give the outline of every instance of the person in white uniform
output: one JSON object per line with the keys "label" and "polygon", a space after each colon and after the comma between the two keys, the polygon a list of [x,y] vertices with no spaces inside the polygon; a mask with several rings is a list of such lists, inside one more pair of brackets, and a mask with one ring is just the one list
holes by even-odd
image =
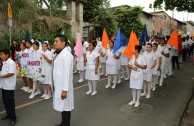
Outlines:
{"label": "person in white uniform", "polygon": [[[31,77],[27,75],[27,78],[26,78],[28,82],[29,88],[30,89],[26,92],[31,93],[32,93],[33,89],[33,79],[29,78]],[[30,41],[26,41],[26,46],[28,54],[29,53],[33,51],[32,42]]]}
{"label": "person in white uniform", "polygon": [[63,35],[58,35],[55,37],[54,46],[56,50],[54,54],[53,61],[53,65],[52,63],[53,68],[52,73],[52,77],[53,91],[54,89],[53,96],[53,105],[55,110],[61,112],[62,116],[62,119],[61,124],[57,124],[56,126],[70,126],[71,112],[74,108],[74,101],[73,82],[73,55],[69,52],[67,48],[65,48],[67,45],[67,38]]}
{"label": "person in white uniform", "polygon": [[122,54],[123,53],[119,52],[119,50],[114,54],[116,54],[118,58],[117,59],[118,65],[117,63],[118,67],[118,79],[117,83],[120,84],[122,82],[121,79],[121,61],[120,57]]}
{"label": "person in white uniform", "polygon": [[142,53],[144,54],[143,55],[146,61],[147,67],[144,71],[143,69],[144,77],[143,75],[144,83],[144,92],[140,95],[142,96],[146,96],[146,98],[150,98],[151,90],[152,84],[151,86],[152,78],[153,69],[156,65],[156,57],[153,51],[152,50],[152,45],[151,43],[147,43],[146,47],[146,51]]}
{"label": "person in white uniform", "polygon": [[114,85],[113,83],[112,89],[115,89],[116,87],[117,82],[118,68],[118,63],[117,58],[118,60],[119,56],[113,53],[114,42],[111,40],[110,43],[109,47],[111,47],[107,50],[106,57],[107,57],[106,60],[107,58],[106,63],[106,73],[108,76],[108,83],[105,88],[107,88],[111,87],[111,80],[113,76],[114,79]]}
{"label": "person in white uniform", "polygon": [[[32,99],[36,96],[41,94],[41,93],[39,85],[39,80],[33,79],[33,89],[31,94],[29,98],[30,99]],[[38,42],[34,42],[33,45],[33,50],[31,54],[32,55],[34,54],[32,53],[37,53],[38,52],[42,53],[42,51],[40,51],[39,47],[39,43]],[[41,62],[40,60],[39,62]]]}
{"label": "person in white uniform", "polygon": [[89,91],[85,93],[88,95],[91,94],[93,96],[97,94],[97,90],[96,88],[97,84],[97,80],[101,79],[100,78],[99,73],[99,54],[98,52],[94,50],[96,46],[96,43],[95,42],[91,42],[90,44],[89,42],[89,51],[87,51],[86,56],[86,73],[85,77],[86,76],[85,78],[89,81],[88,82]]}
{"label": "person in white uniform", "polygon": [[1,118],[1,120],[5,120],[10,119],[10,121],[9,126],[14,126],[16,124],[16,120],[15,105],[14,94],[16,86],[16,65],[14,61],[10,58],[10,50],[8,49],[2,49],[0,52],[0,58],[2,59],[3,63],[3,64],[0,77],[1,82],[2,96],[3,101],[6,113],[6,115]]}
{"label": "person in white uniform", "polygon": [[159,45],[157,50],[161,53],[162,57],[161,67],[160,68],[161,72],[160,75],[160,79],[159,86],[162,86],[163,84],[163,80],[166,75],[165,74],[165,68],[166,64],[165,66],[166,60],[166,58],[169,57],[169,49],[168,49],[166,44],[165,46],[165,40],[166,39],[162,38],[160,40],[160,45]]}
{"label": "person in white uniform", "polygon": [[157,60],[155,61],[157,62],[156,65],[153,69],[152,80],[153,86],[152,91],[155,91],[156,89],[156,85],[158,81],[158,77],[160,73],[160,68],[162,60],[162,56],[160,52],[157,50],[158,46],[158,44],[157,43],[153,43],[152,49],[153,47],[153,53],[154,51]]}
{"label": "person in white uniform", "polygon": [[141,45],[136,45],[135,48],[135,53],[132,57],[132,60],[129,61],[129,68],[131,69],[130,80],[129,86],[132,90],[132,94],[133,100],[129,103],[130,107],[132,105],[136,105],[133,107],[139,107],[140,103],[141,89],[142,91],[143,83],[143,69],[146,69],[147,65],[146,64],[145,58],[140,54],[141,49],[142,49]]}
{"label": "person in white uniform", "polygon": [[100,56],[99,58],[101,65],[101,74],[99,75],[106,75],[106,49],[102,47],[101,48],[99,52]]}
{"label": "person in white uniform", "polygon": [[83,37],[82,42],[83,40],[83,45],[86,51],[88,51],[88,48],[89,44],[86,40],[86,37]]}
{"label": "person in white uniform", "polygon": [[51,92],[50,88],[47,87],[51,84],[51,79],[52,65],[51,67],[52,61],[52,55],[51,51],[48,50],[48,45],[47,43],[43,43],[42,45],[42,49],[43,55],[42,53],[44,65],[45,79],[40,81],[44,86],[44,94],[40,97],[46,100],[51,98]]}
{"label": "person in white uniform", "polygon": [[[129,67],[128,69],[128,65],[129,59],[124,55],[123,54],[126,48],[126,46],[122,46],[119,51],[120,51],[121,55],[120,60],[121,58],[121,64],[122,74],[121,78],[124,78],[124,80],[129,80],[130,72]],[[125,75],[126,72],[126,77]]]}
{"label": "person in white uniform", "polygon": [[82,56],[78,58],[76,55],[76,67],[79,72],[80,76],[80,79],[77,81],[80,83],[84,81],[85,68],[84,64],[84,60],[86,55],[86,51],[84,47],[83,48],[84,52]]}
{"label": "person in white uniform", "polygon": [[[28,64],[27,63],[25,59],[23,58],[26,58],[22,56],[24,53],[27,53],[27,51],[25,43],[21,43],[20,46],[20,50],[22,51],[18,52],[21,54],[19,54],[21,57],[21,60],[17,62],[20,62],[21,66],[21,68],[26,67],[24,66]],[[24,86],[20,89],[26,92],[30,89],[29,88],[26,76],[24,75],[25,76],[21,76],[24,82]]]}
{"label": "person in white uniform", "polygon": [[166,72],[165,72],[168,76],[172,76],[173,75],[172,70],[172,51],[171,50],[172,46],[168,45],[167,46],[169,50],[169,57],[166,57],[166,64],[165,62],[166,66]]}

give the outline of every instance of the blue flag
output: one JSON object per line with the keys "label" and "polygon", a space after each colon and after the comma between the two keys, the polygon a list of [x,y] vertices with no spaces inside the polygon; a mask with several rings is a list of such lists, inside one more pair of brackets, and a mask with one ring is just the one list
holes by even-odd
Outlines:
{"label": "blue flag", "polygon": [[30,33],[27,31],[25,39],[27,41],[31,41]]}
{"label": "blue flag", "polygon": [[140,38],[139,41],[139,42],[141,45],[145,42],[148,42],[149,40],[148,34],[147,33],[146,24],[145,24]]}
{"label": "blue flag", "polygon": [[128,38],[121,33],[120,28],[119,28],[117,33],[115,45],[114,46],[113,53],[115,53],[119,50],[121,46],[127,46],[128,42]]}
{"label": "blue flag", "polygon": [[47,38],[45,36],[43,39],[43,42],[47,41]]}

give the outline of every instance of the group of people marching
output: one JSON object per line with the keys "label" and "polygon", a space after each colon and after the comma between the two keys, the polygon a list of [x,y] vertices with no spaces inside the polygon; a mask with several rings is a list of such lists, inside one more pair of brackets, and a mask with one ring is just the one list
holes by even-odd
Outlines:
{"label": "group of people marching", "polygon": [[[70,125],[70,118],[71,114],[70,111],[74,108],[73,97],[73,73],[79,73],[80,77],[78,81],[80,83],[84,81],[84,79],[88,80],[88,86],[89,90],[85,93],[88,95],[97,95],[97,82],[100,78],[103,75],[108,77],[107,85],[104,87],[114,89],[123,81],[129,81],[129,86],[132,90],[132,99],[129,103],[129,105],[134,105],[134,107],[139,107],[140,103],[140,97],[146,97],[148,100],[151,96],[151,90],[155,92],[157,85],[162,86],[165,77],[173,75],[172,70],[175,66],[176,62],[178,70],[180,68],[179,64],[179,60],[183,59],[184,62],[188,53],[189,56],[193,54],[193,41],[189,39],[187,42],[183,40],[182,47],[182,56],[180,59],[180,50],[178,50],[173,47],[166,44],[169,38],[170,37],[160,38],[155,37],[143,45],[136,45],[134,54],[132,55],[132,59],[130,60],[123,54],[126,49],[126,46],[122,46],[114,53],[114,48],[115,40],[110,40],[110,42],[107,49],[103,48],[100,38],[88,43],[84,37],[82,41],[83,54],[79,57],[73,54],[77,48],[71,49],[68,45],[67,38],[61,34],[55,38],[54,49],[50,49],[48,42],[44,42],[42,43],[38,40],[24,41],[19,44],[19,50],[15,40],[10,50],[4,50],[0,51],[0,56],[2,61],[0,65],[1,71],[0,81],[3,95],[3,99],[7,114],[7,115],[1,119],[11,119],[11,124],[15,125],[16,119],[15,110],[14,95],[15,85],[5,84],[12,80],[14,80],[13,84],[16,84],[16,74],[15,64],[11,59],[11,58],[16,62],[18,71],[20,71],[20,77],[24,80],[24,85],[21,89],[26,92],[30,93],[29,99],[32,99],[36,96],[41,94],[40,84],[43,84],[44,92],[40,97],[44,99],[50,99],[54,94],[54,108],[62,113],[62,121],[61,125],[67,123]],[[37,71],[38,73],[45,72],[39,77],[30,71],[34,70],[36,65],[43,67]],[[29,61],[29,56],[41,56],[34,61]],[[66,102],[62,101],[66,98]],[[74,60],[72,55],[74,55]],[[10,90],[14,92],[9,92]],[[45,79],[38,79],[43,78]]]}

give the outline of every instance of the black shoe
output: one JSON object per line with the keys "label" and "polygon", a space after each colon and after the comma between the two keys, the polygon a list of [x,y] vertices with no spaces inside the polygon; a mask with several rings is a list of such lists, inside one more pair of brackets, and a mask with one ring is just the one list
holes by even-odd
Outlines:
{"label": "black shoe", "polygon": [[61,124],[57,124],[54,126],[61,126]]}
{"label": "black shoe", "polygon": [[9,116],[7,115],[4,116],[3,117],[2,115],[1,120],[5,120],[9,119]]}
{"label": "black shoe", "polygon": [[10,122],[10,126],[15,126],[16,122],[16,121],[11,120]]}

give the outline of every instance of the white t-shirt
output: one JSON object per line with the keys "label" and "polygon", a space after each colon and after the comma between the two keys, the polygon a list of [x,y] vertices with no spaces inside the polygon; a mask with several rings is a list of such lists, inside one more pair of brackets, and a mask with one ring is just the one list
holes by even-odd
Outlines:
{"label": "white t-shirt", "polygon": [[159,45],[157,51],[161,53],[162,57],[162,62],[163,64],[166,60],[166,57],[164,55],[163,56],[161,52],[163,51],[165,55],[166,54],[169,53],[169,50],[167,46],[165,45],[163,46]]}
{"label": "white t-shirt", "polygon": [[9,73],[13,73],[14,75],[10,77],[6,78],[1,78],[1,88],[5,90],[15,90],[16,84],[16,65],[14,61],[9,58],[8,60],[3,62],[3,66],[2,68],[1,75],[5,75]]}
{"label": "white t-shirt", "polygon": [[86,40],[83,45],[86,50],[87,50],[87,49],[89,45],[89,44]]}
{"label": "white t-shirt", "polygon": [[143,54],[144,57],[146,61],[147,66],[146,70],[149,70],[153,64],[156,59],[156,57],[153,51],[152,50],[149,54],[146,50]]}

